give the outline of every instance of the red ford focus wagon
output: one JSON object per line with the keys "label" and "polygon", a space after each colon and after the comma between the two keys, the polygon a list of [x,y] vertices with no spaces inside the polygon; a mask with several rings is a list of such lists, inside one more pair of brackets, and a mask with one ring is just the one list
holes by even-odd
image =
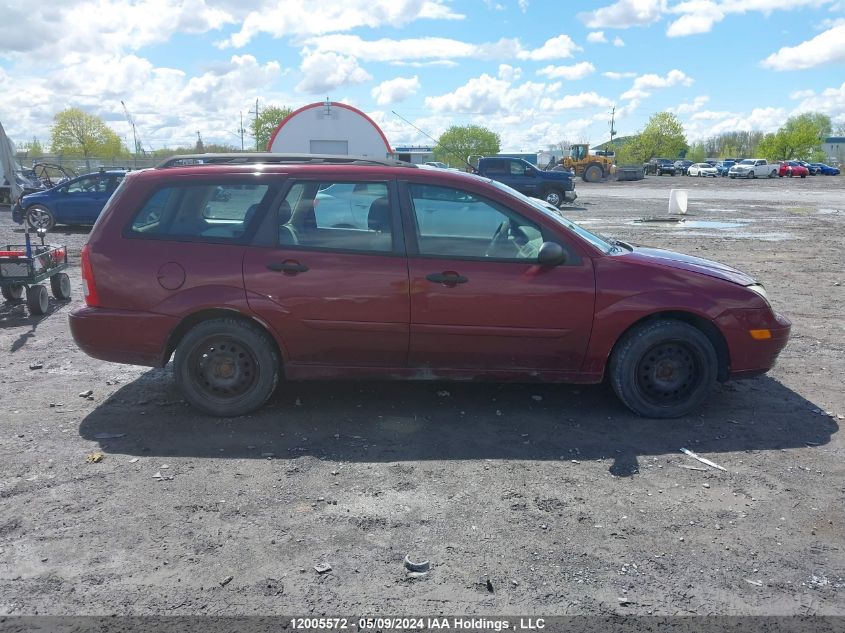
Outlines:
{"label": "red ford focus wagon", "polygon": [[242,415],[263,406],[281,379],[395,378],[599,383],[606,377],[623,403],[643,417],[682,416],[702,403],[714,382],[757,375],[772,368],[790,333],[790,321],[772,310],[762,286],[745,273],[712,261],[604,238],[572,223],[544,201],[527,197],[497,182],[472,175],[397,162],[310,155],[234,154],[178,157],[153,168],[129,174],[107,204],[81,253],[85,306],[71,312],[70,325],[77,344],[91,356],[108,361],[162,367],[174,356],[174,374],[187,400],[203,412],[224,416]]}

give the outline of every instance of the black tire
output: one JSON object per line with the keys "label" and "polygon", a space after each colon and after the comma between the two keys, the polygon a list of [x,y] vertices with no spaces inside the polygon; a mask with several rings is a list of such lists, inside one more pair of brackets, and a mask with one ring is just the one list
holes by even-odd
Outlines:
{"label": "black tire", "polygon": [[38,284],[27,287],[26,298],[27,306],[31,315],[41,316],[47,312],[49,305],[49,296],[45,286]]}
{"label": "black tire", "polygon": [[555,207],[559,207],[562,203],[564,199],[563,192],[558,188],[552,187],[548,187],[544,192],[543,196],[544,200]]}
{"label": "black tire", "polygon": [[195,326],[182,338],[175,351],[174,368],[176,382],[186,399],[196,408],[210,415],[224,417],[235,417],[257,410],[271,397],[278,383],[280,371],[280,360],[275,343],[267,333],[257,325],[239,319],[221,318],[202,322]]}
{"label": "black tire", "polygon": [[59,300],[66,301],[71,298],[71,287],[70,280],[67,274],[63,273],[58,273],[50,277],[51,290],[54,297]]}
{"label": "black tire", "polygon": [[803,178],[806,178],[806,174],[803,174],[799,177]]}
{"label": "black tire", "polygon": [[20,301],[23,295],[24,287],[22,284],[13,284],[9,285],[3,285],[0,290],[4,299],[11,303],[16,303]]}
{"label": "black tire", "polygon": [[756,179],[756,173],[753,169],[749,171],[748,179]]}
{"label": "black tire", "polygon": [[54,215],[51,210],[44,206],[40,205],[33,205],[28,207],[25,213],[25,219],[27,226],[32,229],[36,229],[43,228],[49,231],[54,227],[56,223]]}
{"label": "black tire", "polygon": [[585,182],[594,183],[599,182],[603,176],[603,170],[601,166],[597,164],[589,164],[585,169],[582,178]]}
{"label": "black tire", "polygon": [[689,324],[675,320],[661,319],[641,324],[624,335],[616,344],[609,363],[609,379],[617,396],[631,410],[641,416],[655,418],[671,418],[683,416],[700,405],[705,399],[716,380],[718,359],[710,340],[701,331]]}
{"label": "black tire", "polygon": [[776,170],[772,170],[769,175],[770,178],[774,178],[778,175],[778,171]]}

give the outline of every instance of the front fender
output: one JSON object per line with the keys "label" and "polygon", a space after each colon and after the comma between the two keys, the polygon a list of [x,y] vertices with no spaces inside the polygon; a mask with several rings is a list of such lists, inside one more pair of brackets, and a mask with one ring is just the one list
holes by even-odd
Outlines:
{"label": "front fender", "polygon": [[592,333],[581,371],[584,374],[602,375],[614,346],[621,336],[636,323],[647,318],[663,314],[684,313],[706,320],[711,323],[725,310],[724,304],[718,304],[711,298],[685,290],[661,290],[630,295],[597,308],[594,318]]}

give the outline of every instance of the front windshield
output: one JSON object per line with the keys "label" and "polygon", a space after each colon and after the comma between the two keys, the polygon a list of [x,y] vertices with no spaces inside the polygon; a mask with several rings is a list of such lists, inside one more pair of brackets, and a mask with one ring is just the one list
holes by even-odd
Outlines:
{"label": "front windshield", "polygon": [[606,255],[619,249],[605,238],[589,231],[580,226],[563,216],[558,210],[542,200],[529,197],[500,182],[487,179],[483,179],[488,183],[530,205],[561,226],[574,233],[600,250]]}
{"label": "front windshield", "polygon": [[742,161],[738,164],[745,165],[754,165],[755,163],[755,161],[750,159],[746,159]]}

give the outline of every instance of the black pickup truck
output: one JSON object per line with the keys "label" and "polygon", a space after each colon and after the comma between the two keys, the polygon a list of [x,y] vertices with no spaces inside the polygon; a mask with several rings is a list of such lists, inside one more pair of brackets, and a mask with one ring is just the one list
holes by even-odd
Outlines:
{"label": "black pickup truck", "polygon": [[644,164],[645,174],[651,174],[661,176],[665,174],[675,176],[677,172],[674,161],[664,158],[652,158],[650,161]]}
{"label": "black pickup truck", "polygon": [[540,169],[524,160],[519,158],[499,157],[480,157],[475,171],[480,175],[503,183],[528,196],[540,198],[553,205],[559,207],[562,203],[574,201],[577,197],[574,188],[574,181],[571,173],[567,171],[549,171]]}

